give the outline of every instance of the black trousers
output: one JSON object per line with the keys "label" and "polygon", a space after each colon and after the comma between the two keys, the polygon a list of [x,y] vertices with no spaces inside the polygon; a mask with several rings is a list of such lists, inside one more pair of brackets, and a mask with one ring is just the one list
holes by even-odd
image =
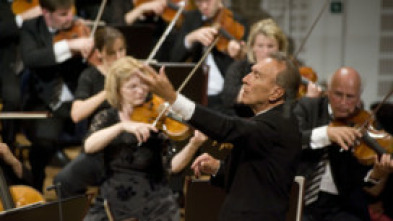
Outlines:
{"label": "black trousers", "polygon": [[303,221],[369,221],[370,219],[368,212],[367,207],[364,207],[365,211],[357,212],[347,206],[349,205],[344,205],[343,200],[341,197],[324,192],[320,191],[317,201],[305,207],[303,215]]}
{"label": "black trousers", "polygon": [[[1,83],[1,97],[3,105],[2,110],[6,112],[13,111],[21,111],[21,92],[20,75],[17,75],[14,71],[9,68],[5,68],[7,69],[1,70],[1,75],[0,79]],[[1,120],[2,128],[1,134],[3,142],[8,144],[13,151],[16,135],[19,129],[19,124],[18,120],[8,119],[4,119],[6,120]]]}
{"label": "black trousers", "polygon": [[61,196],[66,198],[77,195],[84,194],[86,191],[88,186],[99,186],[104,178],[105,174],[104,162],[103,157],[103,153],[91,154],[86,154],[82,151],[78,156],[69,163],[55,176],[54,180],[54,184],[60,184]]}

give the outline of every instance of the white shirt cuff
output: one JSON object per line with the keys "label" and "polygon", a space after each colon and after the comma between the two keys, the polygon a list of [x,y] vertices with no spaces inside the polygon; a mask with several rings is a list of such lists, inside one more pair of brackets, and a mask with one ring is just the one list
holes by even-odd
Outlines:
{"label": "white shirt cuff", "polygon": [[380,183],[380,180],[377,180],[370,177],[372,172],[373,172],[372,168],[371,170],[369,170],[367,174],[364,178],[364,182],[368,182],[373,184],[375,185]]}
{"label": "white shirt cuff", "polygon": [[327,132],[327,127],[329,126],[321,126],[323,127],[318,127],[312,130],[311,139],[310,145],[312,149],[317,149],[322,148],[331,144],[331,142],[328,137]]}
{"label": "white shirt cuff", "polygon": [[54,49],[55,59],[57,63],[61,63],[67,60],[72,57],[72,54],[70,50],[68,45],[67,40],[61,40],[63,41],[56,42],[54,45]]}
{"label": "white shirt cuff", "polygon": [[23,22],[23,20],[21,16],[20,15],[16,15],[18,16],[15,16],[15,21],[19,29],[20,27],[21,29]]}
{"label": "white shirt cuff", "polygon": [[180,94],[179,93],[175,101],[172,105],[172,109],[176,114],[180,115],[183,119],[184,120],[190,120],[195,110],[195,103],[184,96]]}
{"label": "white shirt cuff", "polygon": [[186,41],[186,38],[184,38],[184,45],[186,49],[190,49],[191,47],[191,45],[187,43],[189,42]]}

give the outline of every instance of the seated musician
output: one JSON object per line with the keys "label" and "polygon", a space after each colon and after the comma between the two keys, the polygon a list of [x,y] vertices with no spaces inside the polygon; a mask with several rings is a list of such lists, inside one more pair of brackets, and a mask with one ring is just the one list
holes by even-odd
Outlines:
{"label": "seated musician", "polygon": [[[217,22],[219,24],[221,12],[233,12],[223,6],[222,0],[195,0],[195,4],[197,9],[186,12],[184,17],[183,24],[180,29],[176,39],[174,47],[171,50],[171,61],[176,62],[184,62],[190,60],[193,62],[197,62],[201,59],[204,52],[203,48],[211,45],[214,39],[219,33],[219,29],[213,26],[211,26]],[[236,23],[240,24],[239,33],[243,28],[244,32],[240,39],[230,41],[222,52],[215,47],[207,57],[205,61],[209,67],[208,92],[208,106],[214,109],[221,111],[224,109],[220,94],[223,88],[225,75],[227,71],[228,66],[233,62],[235,57],[240,53],[241,44],[239,41],[246,39],[247,29],[245,23],[240,17],[235,14],[233,17],[229,16],[230,20]],[[211,25],[204,24],[206,23],[211,23]],[[222,16],[223,19],[228,17]]]}
{"label": "seated musician", "polygon": [[315,98],[301,98],[294,110],[298,118],[303,138],[303,148],[299,174],[306,176],[304,221],[316,220],[320,221],[365,220],[370,220],[363,186],[368,183],[370,185],[377,183],[393,169],[393,161],[389,154],[384,154],[380,157],[375,157],[373,168],[360,164],[360,159],[349,149],[354,146],[359,139],[363,139],[364,135],[359,129],[345,124],[335,126],[332,122],[345,122],[358,114],[362,88],[361,78],[356,69],[349,67],[342,67],[337,70],[331,78],[328,86],[327,97]]}
{"label": "seated musician", "polygon": [[[126,42],[122,33],[118,30],[109,26],[103,28],[99,28],[95,34],[95,50],[96,54],[99,59],[99,64],[96,66],[93,65],[84,70],[79,78],[77,88],[75,92],[75,98],[72,103],[71,112],[71,118],[76,124],[86,119],[89,126],[92,118],[100,111],[110,106],[106,100],[106,94],[104,90],[104,86],[105,78],[112,63],[118,59],[126,56]],[[60,183],[61,196],[66,197],[85,193],[88,186],[95,186],[99,185],[104,175],[104,168],[101,156],[97,155],[86,155],[83,151],[79,155],[63,168],[54,178],[54,184]]]}
{"label": "seated musician", "polygon": [[[21,31],[21,37],[22,59],[26,67],[30,72],[30,76],[28,80],[28,88],[24,100],[23,109],[29,111],[47,111],[53,114],[53,117],[47,119],[32,121],[26,121],[25,128],[26,134],[32,145],[29,155],[34,181],[34,187],[39,190],[42,190],[45,173],[44,169],[52,157],[59,149],[59,135],[67,129],[75,127],[70,118],[70,113],[71,103],[80,73],[88,66],[84,60],[90,53],[93,45],[93,41],[89,36],[78,35],[82,33],[72,33],[66,32],[72,27],[80,25],[80,22],[74,20],[72,9],[74,0],[39,0],[42,11],[42,16],[24,22]],[[74,39],[74,35],[79,36]]]}
{"label": "seated musician", "polygon": [[105,81],[105,91],[111,108],[103,110],[94,116],[84,144],[84,151],[90,155],[102,153],[106,174],[100,188],[99,195],[84,220],[107,220],[103,202],[107,200],[111,213],[116,221],[134,218],[141,220],[180,220],[180,214],[174,195],[167,182],[167,171],[177,172],[185,166],[183,162],[188,162],[192,156],[205,139],[197,134],[190,141],[183,150],[172,159],[163,160],[167,148],[168,138],[149,123],[138,121],[132,116],[136,110],[147,101],[149,90],[136,73],[142,73],[140,62],[130,56],[119,59],[112,64]]}
{"label": "seated musician", "polygon": [[[41,8],[37,6],[27,9],[17,7],[14,3],[22,2],[20,1],[0,1],[0,30],[2,30],[0,33],[0,68],[1,72],[0,77],[0,86],[1,90],[0,94],[2,105],[2,111],[6,112],[13,111],[20,111],[21,103],[21,87],[20,82],[23,75],[24,68],[20,56],[20,29],[24,21],[34,18],[41,15]],[[19,121],[8,119],[6,120],[1,120],[2,129],[1,132],[2,141],[9,145],[10,149],[14,149],[15,140],[19,127]]]}
{"label": "seated musician", "polygon": [[[147,25],[154,28],[152,47],[156,43],[163,33],[169,21],[165,21],[161,16],[167,6],[167,0],[113,0],[111,1],[107,1],[101,20],[110,26],[117,25],[123,26],[124,25]],[[94,20],[96,17],[101,1],[93,0],[94,1],[89,0],[85,1],[77,1],[78,14],[85,19]],[[167,53],[172,48],[175,32],[171,32],[154,58],[158,61],[169,61],[169,53]],[[133,42],[129,43],[133,45]],[[140,42],[136,42],[137,45]]]}

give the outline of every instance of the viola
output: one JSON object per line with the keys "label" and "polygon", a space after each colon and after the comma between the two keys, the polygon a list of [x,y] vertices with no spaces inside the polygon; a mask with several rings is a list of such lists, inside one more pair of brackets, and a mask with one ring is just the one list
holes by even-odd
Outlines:
{"label": "viola", "polygon": [[174,140],[179,141],[184,140],[190,136],[192,131],[188,126],[180,122],[171,118],[167,115],[159,118],[159,114],[162,109],[164,104],[164,100],[156,95],[152,95],[152,98],[150,99],[142,105],[135,108],[131,115],[131,120],[141,122],[152,124],[158,119],[157,124],[157,128],[164,132],[170,138]]}
{"label": "viola", "polygon": [[365,165],[373,165],[375,156],[379,156],[385,153],[393,153],[393,139],[390,134],[383,130],[377,130],[375,127],[375,122],[372,115],[368,112],[364,110],[357,110],[354,115],[348,118],[336,120],[331,123],[330,126],[352,126],[361,130],[363,137],[360,139],[352,150],[354,155],[359,161],[361,163]]}
{"label": "viola", "polygon": [[210,25],[217,28],[219,33],[218,41],[215,46],[218,51],[225,53],[227,52],[228,45],[231,40],[234,40],[239,41],[244,37],[245,33],[245,26],[235,20],[233,16],[233,12],[226,8],[221,8],[218,12],[213,18],[208,20],[205,25]]}
{"label": "viola", "polygon": [[21,207],[35,203],[41,202],[45,202],[45,201],[42,195],[36,190],[31,187],[23,185],[16,185],[9,187],[5,181],[5,180],[2,169],[0,167],[0,198],[1,196],[0,205],[0,211],[2,211],[14,208]]}

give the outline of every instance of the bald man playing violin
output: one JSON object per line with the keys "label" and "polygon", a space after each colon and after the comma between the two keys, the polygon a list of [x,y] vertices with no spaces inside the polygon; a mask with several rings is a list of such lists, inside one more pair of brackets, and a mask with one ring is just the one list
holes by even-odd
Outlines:
{"label": "bald man playing violin", "polygon": [[252,67],[252,71],[243,78],[244,92],[242,97],[245,104],[249,105],[256,115],[252,119],[231,118],[201,106],[176,93],[162,70],[159,75],[155,74],[149,76],[139,75],[150,87],[152,91],[172,104],[172,109],[191,125],[201,131],[209,137],[218,141],[232,143],[234,146],[227,161],[222,166],[212,181],[220,184],[228,193],[221,209],[219,220],[224,221],[237,221],[241,220],[254,221],[260,220],[273,221],[284,221],[288,206],[290,189],[293,182],[301,148],[301,138],[296,118],[290,110],[289,102],[295,98],[300,79],[297,69],[283,56],[275,55],[259,62]]}
{"label": "bald man playing violin", "polygon": [[376,158],[372,169],[360,164],[350,149],[356,146],[356,142],[362,138],[362,133],[357,129],[350,126],[334,126],[329,123],[335,120],[342,120],[352,117],[358,110],[362,88],[361,78],[358,72],[350,67],[342,67],[335,72],[331,78],[328,86],[327,97],[313,98],[305,97],[299,100],[294,110],[299,122],[302,135],[302,144],[303,148],[299,174],[306,176],[304,221],[311,221],[316,220],[320,221],[361,220],[370,220],[363,188],[364,184],[375,185],[382,178],[390,173],[393,167],[393,162],[389,154],[383,154],[380,158]]}

